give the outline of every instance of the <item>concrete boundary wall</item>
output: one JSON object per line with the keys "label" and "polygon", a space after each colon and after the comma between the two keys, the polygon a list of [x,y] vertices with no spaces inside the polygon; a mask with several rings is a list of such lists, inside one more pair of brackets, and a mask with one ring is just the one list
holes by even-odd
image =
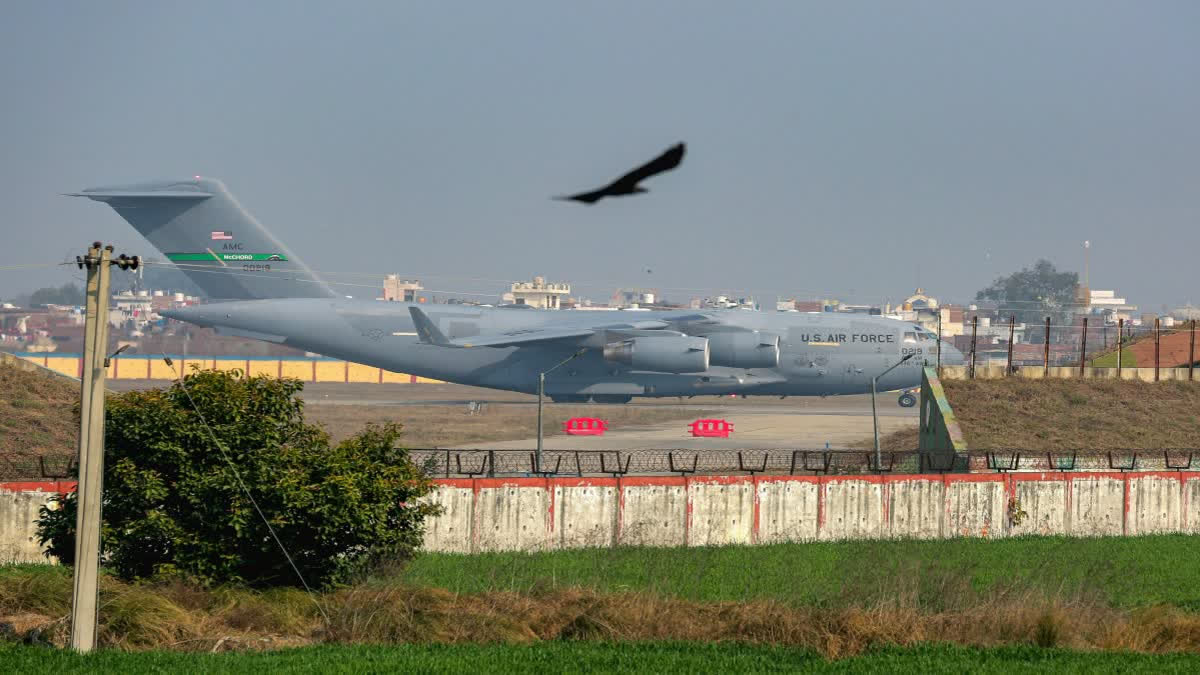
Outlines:
{"label": "concrete boundary wall", "polygon": [[[623,546],[700,546],[858,539],[978,537],[993,538],[1026,535],[1113,536],[1165,533],[1200,533],[1200,472],[1051,472],[1042,473],[842,476],[732,476],[589,478],[501,478],[439,479],[431,500],[445,507],[444,514],[428,520],[425,550],[460,553]],[[73,483],[0,483],[0,561],[44,560],[35,539],[37,510],[56,492],[73,489]]]}
{"label": "concrete boundary wall", "polygon": [[434,500],[447,508],[444,514],[429,521],[426,550],[467,553],[508,550],[536,550],[623,545],[648,546],[696,546],[852,539],[979,537],[993,538],[1024,535],[1110,536],[1162,533],[1200,533],[1200,472],[1075,472],[1057,473],[834,476],[722,476],[594,478],[512,478],[440,479]]}

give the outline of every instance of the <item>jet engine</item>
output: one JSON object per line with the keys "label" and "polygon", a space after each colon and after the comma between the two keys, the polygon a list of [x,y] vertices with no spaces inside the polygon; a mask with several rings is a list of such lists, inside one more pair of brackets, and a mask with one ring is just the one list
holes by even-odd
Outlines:
{"label": "jet engine", "polygon": [[716,333],[708,336],[712,365],[742,368],[774,368],[778,366],[780,357],[779,336],[758,331]]}
{"label": "jet engine", "polygon": [[690,373],[707,371],[709,363],[709,347],[708,340],[701,337],[683,336],[652,336],[633,338],[605,345],[603,355],[605,360],[626,365],[638,370],[643,370],[676,373]]}

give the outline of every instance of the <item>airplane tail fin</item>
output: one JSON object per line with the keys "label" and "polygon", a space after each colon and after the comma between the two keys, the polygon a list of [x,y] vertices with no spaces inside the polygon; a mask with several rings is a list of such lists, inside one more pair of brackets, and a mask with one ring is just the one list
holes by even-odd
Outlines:
{"label": "airplane tail fin", "polygon": [[220,180],[196,177],[185,181],[164,181],[89,189],[68,195],[85,197],[108,204],[204,291],[212,299],[254,299],[308,297],[335,297],[335,293],[238,203]]}

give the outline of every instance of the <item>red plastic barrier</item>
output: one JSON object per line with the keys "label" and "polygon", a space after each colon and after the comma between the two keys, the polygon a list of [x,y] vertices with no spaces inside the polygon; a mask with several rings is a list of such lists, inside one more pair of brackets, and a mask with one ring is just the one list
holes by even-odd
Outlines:
{"label": "red plastic barrier", "polygon": [[699,419],[688,425],[691,431],[693,437],[714,437],[727,438],[733,430],[733,424],[723,419]]}
{"label": "red plastic barrier", "polygon": [[571,435],[582,435],[599,436],[604,434],[607,429],[607,421],[598,418],[582,417],[568,419],[564,424],[563,429],[566,434]]}

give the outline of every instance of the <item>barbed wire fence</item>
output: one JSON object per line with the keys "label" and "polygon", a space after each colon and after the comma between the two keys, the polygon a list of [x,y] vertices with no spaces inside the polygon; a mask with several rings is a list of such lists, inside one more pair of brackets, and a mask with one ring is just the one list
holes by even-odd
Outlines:
{"label": "barbed wire fence", "polygon": [[1185,379],[1195,379],[1195,365],[1200,356],[1200,347],[1197,343],[1197,326],[1195,321],[1182,321],[1167,325],[1160,321],[1135,325],[1124,321],[1106,322],[1100,316],[1070,324],[1038,323],[1020,323],[1013,317],[1001,320],[979,317],[963,323],[960,332],[943,335],[943,340],[955,346],[963,355],[968,369],[1009,366],[1016,368],[1057,367],[1123,369],[1187,370]]}

